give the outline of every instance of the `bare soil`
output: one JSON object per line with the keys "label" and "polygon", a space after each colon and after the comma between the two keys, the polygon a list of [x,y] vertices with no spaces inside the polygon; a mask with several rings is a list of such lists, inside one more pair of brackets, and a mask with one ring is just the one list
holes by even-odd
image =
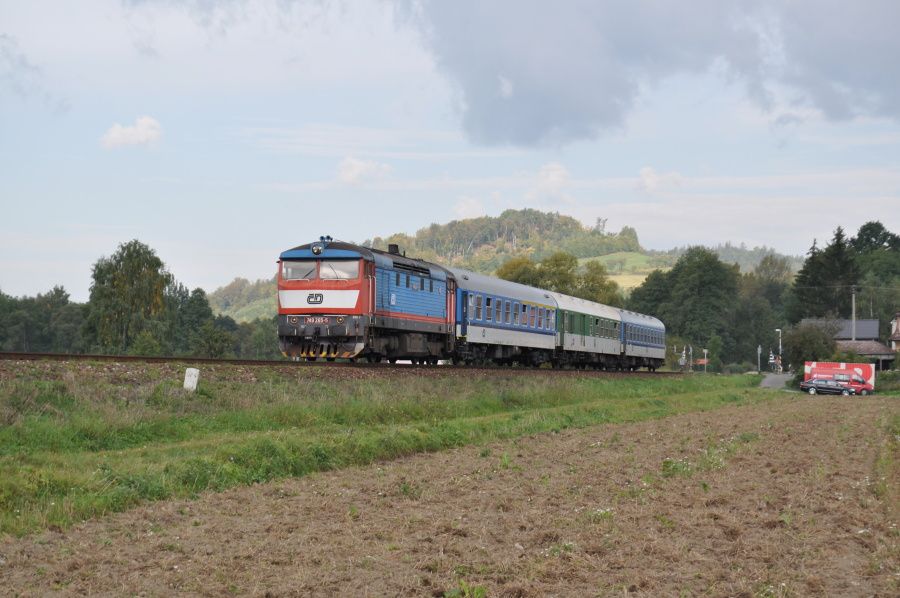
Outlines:
{"label": "bare soil", "polygon": [[897,468],[883,480],[876,479],[876,460],[886,447],[885,417],[899,411],[896,397],[856,399],[813,397],[785,394],[766,404],[682,415],[636,424],[603,426],[433,454],[176,501],[149,504],[128,512],[29,537],[0,539],[0,594],[43,595],[47,593],[168,596],[177,593],[203,595],[440,596],[453,589],[483,587],[490,596],[694,595],[727,596],[897,596],[900,591]]}

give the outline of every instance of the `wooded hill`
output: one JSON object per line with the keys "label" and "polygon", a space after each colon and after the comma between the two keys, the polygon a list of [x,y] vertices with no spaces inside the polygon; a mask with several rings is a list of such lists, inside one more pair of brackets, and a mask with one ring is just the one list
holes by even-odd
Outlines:
{"label": "wooded hill", "polygon": [[[648,251],[641,247],[636,229],[626,226],[617,232],[606,231],[606,219],[599,219],[589,228],[573,217],[530,209],[506,211],[496,217],[487,216],[431,225],[411,235],[401,233],[365,240],[362,245],[386,251],[390,243],[396,243],[409,256],[490,274],[512,257],[527,257],[537,261],[559,251],[575,255],[582,264],[592,258],[611,256],[603,260],[612,278],[626,291],[638,285],[654,269],[669,270],[686,248],[677,248],[668,252]],[[242,278],[237,279],[209,294],[210,304],[217,313],[229,316],[240,322],[273,315],[276,310],[274,279],[252,281]],[[749,248],[725,244],[711,249],[727,263],[736,263],[745,271],[752,270],[765,256],[777,253],[766,247]],[[800,266],[802,258],[789,258],[792,265]]]}

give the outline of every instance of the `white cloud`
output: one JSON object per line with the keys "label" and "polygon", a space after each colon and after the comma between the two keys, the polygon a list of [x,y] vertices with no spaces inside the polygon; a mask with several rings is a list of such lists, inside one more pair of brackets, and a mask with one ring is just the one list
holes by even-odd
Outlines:
{"label": "white cloud", "polygon": [[512,97],[514,93],[514,86],[511,80],[501,75],[499,78],[499,89],[501,97],[508,99]]}
{"label": "white cloud", "polygon": [[358,159],[354,157],[350,156],[341,161],[338,167],[338,179],[343,183],[352,185],[359,184],[368,180],[378,180],[387,177],[391,171],[390,165],[373,161]]}
{"label": "white cloud", "polygon": [[572,199],[567,192],[571,182],[570,172],[559,162],[550,162],[542,166],[535,177],[533,188],[525,194],[525,200],[533,202],[537,202],[551,208],[559,202],[570,203]]}
{"label": "white cloud", "polygon": [[477,198],[469,196],[462,196],[458,200],[453,209],[456,216],[461,219],[472,218],[486,215],[486,211],[483,203]]}
{"label": "white cloud", "polygon": [[157,120],[149,116],[139,116],[133,125],[123,125],[116,123],[101,137],[101,144],[108,149],[124,146],[135,145],[151,145],[158,141],[162,134],[161,125]]}
{"label": "white cloud", "polygon": [[680,187],[684,178],[678,172],[660,173],[656,172],[652,167],[645,167],[640,170],[637,186],[638,190],[648,193],[652,193]]}

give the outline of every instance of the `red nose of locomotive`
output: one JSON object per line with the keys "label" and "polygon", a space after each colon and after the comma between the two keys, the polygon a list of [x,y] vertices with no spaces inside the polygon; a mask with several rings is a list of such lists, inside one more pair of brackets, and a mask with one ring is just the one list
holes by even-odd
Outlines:
{"label": "red nose of locomotive", "polygon": [[360,253],[338,243],[332,243],[329,238],[323,238],[320,242],[301,246],[282,253],[279,260],[278,285],[278,333],[282,352],[287,356],[297,358],[348,358],[357,356],[364,348],[366,326],[371,309],[371,277],[367,275],[368,263]]}

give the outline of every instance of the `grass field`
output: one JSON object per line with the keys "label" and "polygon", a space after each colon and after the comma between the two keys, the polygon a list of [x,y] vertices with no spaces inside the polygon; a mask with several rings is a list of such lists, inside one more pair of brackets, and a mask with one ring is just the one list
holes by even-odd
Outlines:
{"label": "grass field", "polygon": [[578,259],[580,266],[590,261],[599,261],[606,267],[610,278],[614,281],[624,290],[628,291],[641,285],[649,273],[658,268],[666,272],[669,268],[655,265],[652,257],[636,252],[619,252],[599,257]]}
{"label": "grass field", "polygon": [[484,377],[431,371],[426,375],[410,371],[359,377],[345,369],[205,367],[198,394],[187,394],[179,387],[184,370],[172,365],[70,364],[21,364],[0,374],[0,532],[18,534],[55,526],[60,528],[103,513],[123,510],[142,502],[195,495],[207,489],[217,490],[417,453],[596,424],[637,421],[764,400],[772,394],[754,388],[756,377],[624,378],[518,376],[514,373]]}

